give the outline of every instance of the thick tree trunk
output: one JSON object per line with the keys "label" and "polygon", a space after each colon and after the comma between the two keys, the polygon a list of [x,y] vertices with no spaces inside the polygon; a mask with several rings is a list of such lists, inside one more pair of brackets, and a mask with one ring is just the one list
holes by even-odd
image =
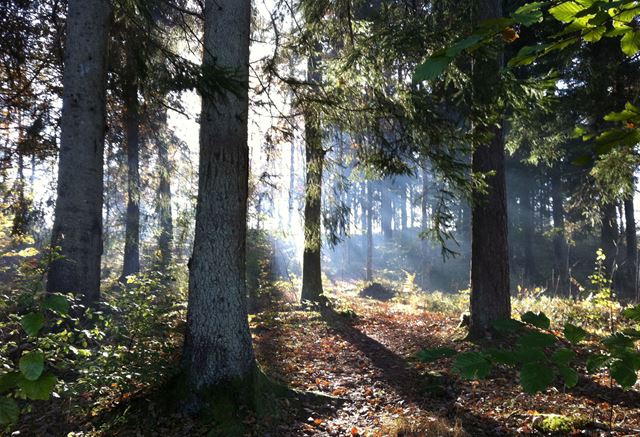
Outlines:
{"label": "thick tree trunk", "polygon": [[626,269],[626,281],[624,293],[624,297],[635,300],[638,299],[638,286],[637,243],[636,224],[634,206],[634,199],[633,195],[624,200],[625,217],[626,257],[625,265]]}
{"label": "thick tree trunk", "polygon": [[225,92],[223,96],[211,93],[203,93],[201,119],[199,181],[194,246],[190,269],[187,321],[182,365],[185,373],[189,402],[182,408],[193,411],[202,407],[196,402],[199,391],[215,387],[239,390],[238,381],[249,384],[255,370],[255,361],[247,318],[246,293],[246,230],[249,164],[248,131],[248,85],[249,43],[251,5],[250,0],[205,0],[204,50],[203,65],[227,69],[236,72],[236,79],[243,84],[242,93]]}
{"label": "thick tree trunk", "polygon": [[127,153],[127,203],[125,227],[125,241],[123,265],[121,280],[123,283],[126,277],[138,273],[140,269],[140,254],[139,249],[140,227],[140,186],[139,163],[140,135],[140,112],[138,98],[138,88],[137,71],[135,59],[136,55],[134,42],[129,38],[125,44],[125,64],[123,82],[124,119]]}
{"label": "thick tree trunk", "polygon": [[[322,146],[322,135],[319,116],[314,109],[305,108],[304,112],[305,124],[306,185],[305,189],[304,234],[303,272],[301,300],[314,303],[321,303],[325,301],[323,294],[321,260],[322,239],[321,228],[322,198],[322,181],[325,152]],[[308,59],[308,81],[317,85],[320,81],[318,70],[318,60],[315,56]]]}
{"label": "thick tree trunk", "polygon": [[105,131],[105,105],[108,35],[111,10],[110,2],[106,0],[69,0],[68,5],[66,42],[63,84],[63,94],[57,196],[52,234],[52,246],[59,246],[63,258],[52,263],[48,275],[47,289],[51,292],[74,292],[84,295],[85,303],[92,303],[100,298],[100,260],[102,252],[103,155]]}
{"label": "thick tree trunk", "polygon": [[[166,273],[172,261],[173,231],[172,208],[171,179],[171,165],[169,155],[168,144],[159,139],[157,145],[159,177],[159,182],[157,196],[157,212],[159,223],[157,263],[159,271]],[[166,110],[162,114],[161,126],[166,128]]]}
{"label": "thick tree trunk", "polygon": [[560,171],[556,168],[551,175],[551,184],[553,208],[554,234],[553,234],[555,275],[557,283],[554,286],[559,294],[567,296],[570,294],[570,285],[568,261],[568,249],[564,231],[565,221],[565,213],[563,203],[564,198]]}
{"label": "thick tree trunk", "polygon": [[366,255],[366,282],[373,282],[373,190],[371,181],[367,181],[365,187],[366,185],[366,238],[367,242]]}
{"label": "thick tree trunk", "polygon": [[[495,173],[486,179],[488,191],[486,195],[476,195],[472,213],[472,247],[470,327],[470,337],[478,337],[485,336],[495,320],[511,317],[509,273],[509,257],[507,233],[507,212],[505,170],[504,139],[501,127],[492,126],[482,126],[477,123],[474,127],[474,151],[472,161],[472,169],[474,173]],[[473,81],[474,103],[486,111],[495,103],[499,84],[498,73],[503,63],[503,57],[500,53],[496,59],[476,57],[473,67]],[[476,24],[484,20],[502,17],[501,0],[481,0],[476,6]]]}

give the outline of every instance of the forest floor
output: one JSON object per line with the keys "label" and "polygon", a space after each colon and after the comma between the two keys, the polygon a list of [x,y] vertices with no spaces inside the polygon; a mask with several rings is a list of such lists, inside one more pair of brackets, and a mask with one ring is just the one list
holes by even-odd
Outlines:
{"label": "forest floor", "polygon": [[[640,435],[640,393],[636,390],[623,391],[610,383],[606,373],[582,378],[575,388],[568,390],[559,382],[543,393],[528,395],[522,392],[516,371],[505,368],[494,369],[487,379],[479,381],[464,380],[451,371],[452,359],[444,359],[426,364],[414,357],[423,348],[448,347],[461,351],[475,350],[477,346],[465,340],[465,328],[459,328],[460,312],[451,310],[451,303],[438,301],[427,306],[407,299],[379,300],[360,297],[357,286],[351,283],[336,283],[330,293],[333,305],[320,311],[301,310],[299,305],[282,303],[249,317],[257,358],[263,371],[272,379],[294,390],[297,396],[274,399],[273,413],[258,415],[246,411],[241,416],[241,435],[273,437],[285,436],[452,436],[551,435],[541,429],[543,423],[555,423],[559,429],[568,426],[568,431],[556,435]],[[230,435],[217,429],[215,423],[196,422],[182,416],[163,412],[158,392],[162,391],[162,380],[133,392],[110,395],[108,388],[85,394],[92,413],[72,414],[70,409],[83,399],[66,398],[44,402],[23,418],[21,435],[112,436],[147,436]],[[167,362],[178,363],[181,340],[177,338]],[[466,303],[459,301],[453,307],[464,307]]]}
{"label": "forest floor", "polygon": [[415,353],[426,347],[447,346],[460,351],[473,349],[474,345],[463,340],[465,332],[458,327],[460,320],[453,315],[417,309],[413,306],[361,298],[347,288],[337,295],[344,308],[314,312],[286,310],[265,312],[254,318],[252,324],[259,361],[270,375],[299,390],[320,392],[338,398],[337,404],[320,408],[311,404],[305,407],[302,419],[282,425],[273,435],[387,436],[498,435],[545,434],[539,427],[543,420],[556,414],[571,421],[574,435],[640,435],[640,393],[611,387],[604,374],[589,379],[583,378],[575,389],[565,390],[561,384],[537,395],[525,395],[519,386],[516,371],[503,369],[480,382],[462,380],[450,371],[451,359],[424,364],[414,358]]}

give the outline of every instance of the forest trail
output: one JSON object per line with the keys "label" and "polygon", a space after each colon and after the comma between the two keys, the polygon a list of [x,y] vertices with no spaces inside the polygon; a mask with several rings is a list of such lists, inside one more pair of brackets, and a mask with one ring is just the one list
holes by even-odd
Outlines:
{"label": "forest trail", "polygon": [[537,434],[536,425],[549,414],[562,414],[585,418],[585,428],[595,432],[603,430],[611,419],[610,399],[615,398],[618,405],[613,413],[614,435],[632,435],[640,430],[640,396],[636,393],[610,389],[596,381],[584,381],[574,390],[564,393],[560,385],[543,394],[532,396],[523,394],[517,386],[517,373],[505,369],[502,374],[481,382],[463,380],[451,372],[451,360],[424,364],[415,359],[415,353],[426,347],[451,347],[461,351],[470,349],[474,346],[463,340],[464,331],[457,328],[458,320],[451,314],[411,310],[409,306],[349,296],[341,301],[344,306],[319,312],[306,312],[294,310],[268,311],[253,318],[251,323],[258,359],[268,374],[297,390],[321,393],[339,398],[341,402],[323,407],[308,403],[298,418],[277,426],[282,435],[363,436],[500,435]]}

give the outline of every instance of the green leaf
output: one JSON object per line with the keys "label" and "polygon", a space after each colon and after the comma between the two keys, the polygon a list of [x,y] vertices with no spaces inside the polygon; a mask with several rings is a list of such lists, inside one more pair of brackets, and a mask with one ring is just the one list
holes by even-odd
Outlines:
{"label": "green leaf", "polygon": [[586,8],[576,2],[572,1],[567,1],[549,9],[549,13],[555,18],[559,21],[567,23],[573,21],[578,13],[579,13]]}
{"label": "green leaf", "polygon": [[420,83],[424,81],[430,81],[435,79],[443,73],[452,61],[453,59],[445,55],[441,55],[437,56],[433,56],[429,58],[423,63],[417,67],[412,78],[414,83]]}
{"label": "green leaf", "polygon": [[482,379],[489,375],[491,367],[491,363],[484,354],[476,352],[466,352],[457,356],[453,365],[453,371],[466,379]]}
{"label": "green leaf", "polygon": [[473,34],[468,37],[464,39],[459,41],[450,47],[446,51],[446,56],[450,58],[454,58],[458,55],[465,50],[472,48],[479,43],[483,39],[483,35]]}
{"label": "green leaf", "polygon": [[519,331],[525,326],[522,322],[512,319],[498,319],[492,323],[493,328],[498,332],[504,334],[514,333]]}
{"label": "green leaf", "polygon": [[541,363],[546,361],[547,357],[543,349],[536,347],[527,347],[521,346],[513,352],[517,361],[523,364],[532,363]]}
{"label": "green leaf", "polygon": [[20,377],[20,372],[8,372],[0,375],[0,393],[3,393],[15,388]]}
{"label": "green leaf", "polygon": [[441,347],[436,348],[426,348],[422,350],[416,354],[416,358],[422,362],[427,363],[443,358],[451,357],[457,353],[457,351],[451,348]]}
{"label": "green leaf", "polygon": [[586,29],[583,31],[582,38],[587,42],[592,42],[590,43],[596,42],[602,39],[607,30],[606,26],[599,26],[592,29]]}
{"label": "green leaf", "polygon": [[13,399],[5,397],[0,397],[0,425],[8,425],[14,423],[18,420],[19,412],[19,408],[17,404]]}
{"label": "green leaf", "polygon": [[594,373],[599,370],[603,368],[608,366],[611,360],[611,358],[607,356],[601,355],[592,355],[587,359],[586,366],[588,373]]}
{"label": "green leaf", "polygon": [[624,359],[613,361],[610,367],[611,375],[622,387],[626,389],[630,388],[634,386],[637,380],[637,375],[636,370],[633,365],[629,360]]}
{"label": "green leaf", "polygon": [[62,315],[67,315],[69,311],[70,305],[69,300],[65,296],[58,294],[50,294],[44,299],[43,304],[43,308],[49,309],[58,313]]}
{"label": "green leaf", "polygon": [[622,311],[622,315],[627,318],[636,321],[640,322],[640,305],[636,305],[638,306],[628,308]]}
{"label": "green leaf", "polygon": [[19,380],[18,385],[22,391],[29,399],[36,400],[48,400],[57,383],[57,378],[51,374],[43,374],[39,379],[32,381],[22,378]]}
{"label": "green leaf", "polygon": [[577,385],[579,376],[578,377],[578,372],[574,369],[570,367],[565,365],[560,365],[562,366],[558,366],[558,370],[564,381],[565,386],[569,388],[575,387]]}
{"label": "green leaf", "polygon": [[640,49],[640,31],[632,31],[626,33],[621,39],[621,48],[624,53],[631,57],[635,55]]}
{"label": "green leaf", "polygon": [[542,329],[549,329],[550,325],[550,321],[548,317],[542,312],[536,315],[534,312],[528,311],[521,316],[521,320],[524,322],[532,325]]}
{"label": "green leaf", "polygon": [[561,366],[563,365],[566,366],[575,358],[575,352],[569,349],[563,348],[554,352],[551,358],[553,362]]}
{"label": "green leaf", "polygon": [[19,361],[19,368],[22,374],[27,380],[34,381],[38,379],[42,373],[44,369],[44,354],[41,352],[28,352],[23,354]]}
{"label": "green leaf", "polygon": [[536,363],[530,363],[523,366],[520,372],[520,382],[525,392],[529,394],[534,394],[539,391],[544,391],[551,383],[555,375],[552,368]]}
{"label": "green leaf", "polygon": [[20,323],[24,330],[28,336],[33,337],[37,336],[40,330],[44,325],[44,316],[40,313],[29,313],[22,318]]}
{"label": "green leaf", "polygon": [[542,348],[551,346],[556,343],[557,339],[554,335],[540,332],[534,332],[530,332],[524,335],[519,339],[518,343],[524,347],[538,347]]}
{"label": "green leaf", "polygon": [[508,350],[496,349],[491,349],[487,351],[487,353],[491,360],[495,363],[509,365],[514,365],[518,363],[518,356],[516,352]]}
{"label": "green leaf", "polygon": [[634,340],[631,338],[623,334],[618,332],[607,337],[602,340],[602,343],[610,350],[632,348],[634,345]]}
{"label": "green leaf", "polygon": [[569,342],[573,344],[577,344],[585,339],[588,334],[584,329],[578,326],[574,325],[570,323],[566,323],[564,327],[564,336]]}

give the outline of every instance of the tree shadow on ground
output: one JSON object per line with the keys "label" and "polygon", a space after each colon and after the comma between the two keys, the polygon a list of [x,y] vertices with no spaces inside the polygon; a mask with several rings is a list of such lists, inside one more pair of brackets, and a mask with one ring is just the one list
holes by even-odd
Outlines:
{"label": "tree shadow on ground", "polygon": [[455,401],[457,394],[445,398],[433,396],[426,390],[426,386],[429,382],[426,377],[408,365],[406,360],[389,349],[381,343],[368,336],[354,326],[352,320],[345,317],[331,308],[325,308],[322,312],[322,318],[332,330],[349,343],[355,347],[369,359],[374,367],[380,371],[380,378],[400,395],[403,399],[416,405],[426,411],[432,411],[436,415],[451,420],[459,420],[466,431],[471,435],[476,436],[489,435],[493,436],[506,435],[511,435],[500,423],[492,419],[478,416],[467,410],[457,407]]}

